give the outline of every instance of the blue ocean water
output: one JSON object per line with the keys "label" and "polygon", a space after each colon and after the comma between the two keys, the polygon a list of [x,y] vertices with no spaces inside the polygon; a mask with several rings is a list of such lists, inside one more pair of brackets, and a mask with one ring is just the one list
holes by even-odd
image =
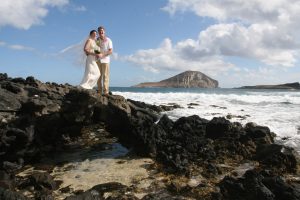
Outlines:
{"label": "blue ocean water", "polygon": [[253,122],[259,125],[268,126],[277,136],[277,142],[282,143],[295,148],[300,153],[300,90],[283,90],[233,89],[217,88],[213,89],[185,88],[144,88],[122,87],[111,87],[111,91],[115,94],[121,95],[128,99],[131,99],[155,105],[166,105],[175,103],[183,107],[165,113],[172,119],[175,120],[183,116],[198,115],[203,118],[210,119],[221,116],[226,117],[231,121],[237,121],[244,125],[249,122]]}

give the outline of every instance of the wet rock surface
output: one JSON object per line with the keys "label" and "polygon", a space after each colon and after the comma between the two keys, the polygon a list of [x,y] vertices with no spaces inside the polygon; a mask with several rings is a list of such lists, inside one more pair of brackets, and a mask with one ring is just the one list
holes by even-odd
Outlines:
{"label": "wet rock surface", "polygon": [[[266,127],[250,123],[243,126],[237,122],[232,123],[223,117],[214,118],[210,121],[197,116],[183,117],[174,122],[160,112],[172,109],[177,109],[176,105],[165,106],[155,106],[136,101],[130,100],[118,95],[98,96],[96,91],[80,89],[67,84],[61,85],[54,83],[43,83],[31,77],[25,78],[11,78],[4,74],[0,75],[0,199],[61,199],[58,195],[64,193],[64,199],[300,199],[299,159],[298,154],[292,148],[274,143],[275,134]],[[119,164],[142,157],[153,159],[154,164],[148,164],[149,177],[130,182],[128,185],[117,182],[108,182],[95,185],[88,189],[75,190],[68,186],[60,187],[65,180],[56,180],[53,176],[54,169],[72,161],[68,160],[59,160],[60,155],[65,155],[69,152],[82,152],[78,154],[70,154],[71,160],[96,159],[87,157],[88,152],[102,152],[111,150],[116,142],[131,150],[119,161]],[[19,175],[30,168],[36,169],[30,173]]]}

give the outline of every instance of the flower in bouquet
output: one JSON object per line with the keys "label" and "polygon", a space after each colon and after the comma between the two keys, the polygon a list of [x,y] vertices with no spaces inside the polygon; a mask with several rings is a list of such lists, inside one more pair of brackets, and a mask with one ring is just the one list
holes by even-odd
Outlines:
{"label": "flower in bouquet", "polygon": [[99,47],[100,45],[100,40],[98,39],[97,38],[96,43]]}

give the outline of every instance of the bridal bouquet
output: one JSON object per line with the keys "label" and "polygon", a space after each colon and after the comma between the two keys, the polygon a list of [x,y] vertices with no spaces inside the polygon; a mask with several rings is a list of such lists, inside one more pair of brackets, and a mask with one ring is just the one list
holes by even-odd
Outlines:
{"label": "bridal bouquet", "polygon": [[101,53],[100,50],[99,46],[94,46],[94,53],[99,54]]}
{"label": "bridal bouquet", "polygon": [[100,48],[100,40],[98,38],[96,41],[96,43]]}

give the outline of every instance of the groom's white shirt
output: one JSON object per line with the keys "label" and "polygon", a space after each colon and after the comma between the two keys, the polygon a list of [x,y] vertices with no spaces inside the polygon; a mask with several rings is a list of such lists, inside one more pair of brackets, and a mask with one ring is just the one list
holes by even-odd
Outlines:
{"label": "groom's white shirt", "polygon": [[[103,54],[103,52],[107,52],[109,49],[113,49],[113,45],[111,39],[107,37],[106,36],[106,41],[101,41],[99,37],[97,40],[97,44],[100,46],[100,50]],[[105,57],[100,59],[99,57],[99,60],[102,63],[110,63],[110,55],[106,56]]]}

